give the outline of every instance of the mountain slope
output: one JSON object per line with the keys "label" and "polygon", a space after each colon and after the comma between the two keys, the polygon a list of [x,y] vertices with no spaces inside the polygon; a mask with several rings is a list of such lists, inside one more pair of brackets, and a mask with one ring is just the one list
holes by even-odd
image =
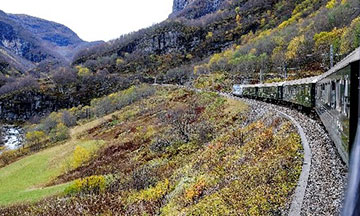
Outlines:
{"label": "mountain slope", "polygon": [[4,73],[7,71],[16,70],[23,72],[27,71],[36,67],[37,64],[45,61],[54,61],[63,64],[68,63],[73,58],[73,53],[80,49],[93,45],[93,43],[89,43],[82,40],[71,30],[65,26],[57,23],[25,15],[6,14],[6,13],[0,10],[0,65],[8,65],[0,72]]}
{"label": "mountain slope", "polygon": [[[110,43],[78,53],[74,59],[74,65],[82,65],[93,71],[106,68],[111,73],[137,73],[147,77],[156,78],[158,82],[184,83],[195,79],[202,74],[216,73],[222,74],[232,82],[259,82],[261,72],[267,81],[285,79],[290,75],[292,79],[316,75],[329,69],[330,63],[330,45],[334,48],[335,57],[334,62],[338,61],[359,46],[360,12],[360,2],[356,0],[288,0],[245,0],[239,1],[231,0],[227,1],[199,0],[174,0],[173,12],[167,20],[159,24],[132,34],[124,36]],[[107,59],[107,61],[98,61],[102,59]]]}
{"label": "mountain slope", "polygon": [[[272,23],[267,28],[278,25],[289,16],[296,5],[294,0],[284,2],[281,8],[274,10],[276,4],[283,1],[277,0],[229,2],[218,2],[203,0],[199,1],[175,1],[174,12],[167,20],[161,23],[134,33],[123,36],[120,38],[98,47],[80,52],[75,56],[73,65],[82,64],[94,71],[104,68],[106,68],[112,73],[139,73],[152,76],[163,75],[172,69],[181,66],[185,66],[195,62],[202,61],[210,55],[219,52],[233,44],[240,43],[242,35],[252,32],[256,32],[261,26],[258,20],[264,17],[269,17],[268,12],[273,10],[273,14]],[[103,63],[99,60],[109,58],[113,61],[111,62],[107,61]],[[239,14],[242,18],[240,21],[236,19]],[[95,65],[92,63],[95,59],[99,63]],[[204,4],[209,7],[199,7]],[[194,17],[191,12],[195,13]]]}

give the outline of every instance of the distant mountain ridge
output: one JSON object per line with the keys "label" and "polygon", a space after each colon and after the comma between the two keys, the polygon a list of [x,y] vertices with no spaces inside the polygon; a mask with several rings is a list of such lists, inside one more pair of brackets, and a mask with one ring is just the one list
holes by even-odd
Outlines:
{"label": "distant mountain ridge", "polygon": [[61,24],[22,14],[8,14],[0,10],[0,72],[11,74],[12,71],[18,71],[21,73],[28,71],[34,68],[42,62],[47,61],[47,62],[52,61],[57,63],[55,64],[68,64],[72,59],[75,53],[80,50],[102,42],[86,42],[79,38],[77,34],[67,27]]}

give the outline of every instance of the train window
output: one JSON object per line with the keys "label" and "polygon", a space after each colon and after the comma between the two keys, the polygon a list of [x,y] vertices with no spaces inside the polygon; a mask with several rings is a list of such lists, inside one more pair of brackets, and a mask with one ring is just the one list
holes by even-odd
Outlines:
{"label": "train window", "polygon": [[341,107],[342,101],[341,103],[342,97],[340,96],[341,92],[341,87],[340,80],[337,80],[335,83],[335,98],[336,102],[335,103],[335,108],[339,111],[337,112],[341,112]]}
{"label": "train window", "polygon": [[349,85],[350,81],[348,76],[345,76],[345,90],[344,95],[345,97],[349,97],[349,92],[350,90]]}
{"label": "train window", "polygon": [[333,80],[331,83],[330,99],[330,105],[334,110],[336,107],[336,84]]}
{"label": "train window", "polygon": [[347,117],[349,117],[350,113],[350,77],[349,75],[345,75],[344,78],[345,78],[344,95],[344,103],[343,114]]}
{"label": "train window", "polygon": [[330,108],[331,104],[331,86],[328,82],[326,85],[326,92],[325,90],[326,94],[326,98],[325,96],[326,100],[326,103]]}
{"label": "train window", "polygon": [[344,113],[344,109],[345,97],[344,95],[345,91],[345,80],[343,79],[341,79],[339,85],[339,94],[340,104],[339,104],[340,106],[338,110],[340,111],[338,112]]}

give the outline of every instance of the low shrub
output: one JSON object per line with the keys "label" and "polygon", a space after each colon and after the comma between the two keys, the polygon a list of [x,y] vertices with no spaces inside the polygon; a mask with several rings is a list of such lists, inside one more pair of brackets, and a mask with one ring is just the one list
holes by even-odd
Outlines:
{"label": "low shrub", "polygon": [[68,128],[62,123],[58,123],[56,127],[55,128],[51,130],[50,134],[49,134],[51,139],[53,142],[57,142],[65,140],[69,138],[70,137],[69,128]]}
{"label": "low shrub", "polygon": [[85,148],[80,146],[76,146],[75,150],[73,154],[72,159],[70,163],[71,168],[74,169],[78,168],[86,162],[90,160],[91,156],[90,152],[86,149]]}
{"label": "low shrub", "polygon": [[138,201],[151,201],[153,202],[158,200],[162,198],[168,192],[169,186],[169,181],[170,180],[166,179],[163,181],[158,182],[155,186],[151,186],[148,188],[140,191],[131,195],[127,200],[130,203],[134,203]]}
{"label": "low shrub", "polygon": [[106,187],[106,180],[104,176],[91,176],[83,179],[79,179],[74,181],[74,183],[70,185],[66,188],[65,189],[64,193],[67,195],[84,194],[99,194],[105,191]]}

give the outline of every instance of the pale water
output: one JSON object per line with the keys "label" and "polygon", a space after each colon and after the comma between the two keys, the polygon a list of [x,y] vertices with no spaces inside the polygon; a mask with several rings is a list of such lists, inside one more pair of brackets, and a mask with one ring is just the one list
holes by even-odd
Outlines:
{"label": "pale water", "polygon": [[2,131],[1,136],[2,134],[1,140],[2,140],[1,144],[2,142],[1,146],[5,146],[5,149],[8,150],[13,150],[19,148],[23,145],[25,139],[24,138],[24,130],[20,127],[12,125],[3,125],[0,130]]}

